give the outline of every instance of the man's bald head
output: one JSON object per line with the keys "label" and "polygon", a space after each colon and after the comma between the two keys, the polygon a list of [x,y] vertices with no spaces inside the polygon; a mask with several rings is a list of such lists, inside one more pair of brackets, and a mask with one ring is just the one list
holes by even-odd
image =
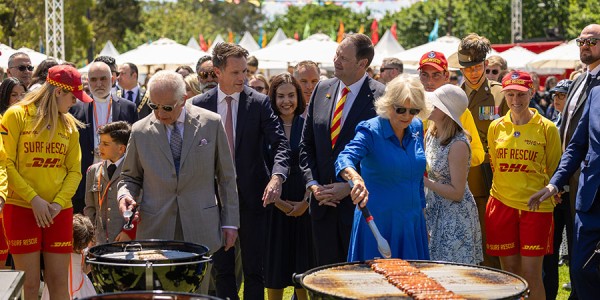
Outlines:
{"label": "man's bald head", "polygon": [[585,41],[583,45],[579,47],[580,53],[580,59],[583,63],[588,65],[590,71],[600,64],[600,42],[593,46],[588,43],[592,39],[600,40],[600,24],[590,24],[585,27],[578,38],[581,41]]}
{"label": "man's bald head", "polygon": [[88,77],[89,88],[94,98],[99,99],[107,98],[110,92],[112,85],[112,73],[110,68],[107,64],[103,62],[98,61],[92,63],[89,68]]}

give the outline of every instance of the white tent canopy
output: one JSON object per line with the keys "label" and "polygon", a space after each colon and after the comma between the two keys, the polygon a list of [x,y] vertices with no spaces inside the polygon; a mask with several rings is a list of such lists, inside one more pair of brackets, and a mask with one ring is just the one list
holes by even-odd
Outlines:
{"label": "white tent canopy", "polygon": [[167,38],[162,38],[149,44],[144,44],[115,58],[118,65],[128,62],[136,64],[138,68],[147,67],[147,71],[140,70],[140,73],[146,73],[150,71],[150,67],[154,66],[163,68],[164,69],[174,69],[178,66],[185,65],[195,65],[199,58],[208,54],[202,51],[193,49],[189,47],[179,44],[172,40]]}
{"label": "white tent canopy", "polygon": [[281,28],[278,28],[275,34],[271,40],[267,45],[265,48],[268,47],[272,46],[278,43],[287,39],[287,37],[284,32]]}
{"label": "white tent canopy", "polygon": [[397,41],[391,34],[390,30],[387,30],[381,38],[375,47],[375,55],[373,60],[371,64],[373,66],[380,66],[385,58],[391,57],[396,54],[405,50]]}
{"label": "white tent canopy", "polygon": [[528,63],[527,66],[531,68],[544,69],[548,68],[571,69],[575,68],[576,64],[580,62],[579,49],[576,44],[574,39],[569,42],[562,44],[553,48],[538,54],[537,57]]}
{"label": "white tent canopy", "polygon": [[197,50],[201,51],[201,48],[199,44],[195,39],[194,37],[190,37],[190,38],[186,46],[191,48]]}
{"label": "white tent canopy", "polygon": [[537,54],[522,47],[517,45],[505,51],[498,54],[499,56],[503,58],[507,61],[508,69],[526,70],[526,64],[537,56]]}
{"label": "white tent canopy", "polygon": [[212,52],[215,46],[219,43],[225,42],[223,38],[219,33],[215,38],[213,42],[211,44],[207,52],[210,54],[212,54]]}
{"label": "white tent canopy", "polygon": [[260,47],[253,37],[252,36],[247,30],[238,44],[240,46],[247,50],[249,52],[255,51],[260,49]]}
{"label": "white tent canopy", "polygon": [[250,53],[250,54],[258,59],[260,69],[287,69],[287,62],[281,61],[279,60],[273,61],[274,58],[279,57],[283,53],[287,53],[292,45],[293,45],[299,42],[294,39],[285,39],[274,45],[269,46],[264,48]]}
{"label": "white tent canopy", "polygon": [[8,68],[8,60],[11,55],[17,52],[22,52],[26,53],[29,57],[33,66],[37,66],[44,60],[48,58],[48,56],[36,51],[29,48],[23,47],[15,50],[5,45],[0,46],[0,51],[2,52],[2,56],[0,56],[0,65],[4,68]]}
{"label": "white tent canopy", "polygon": [[8,66],[8,60],[9,56],[16,52],[16,50],[12,48],[7,45],[0,43],[0,50],[1,54],[0,59],[0,67],[2,67],[6,69]]}
{"label": "white tent canopy", "polygon": [[104,47],[99,54],[99,56],[106,56],[115,57],[120,55],[120,54],[116,49],[113,44],[110,40],[108,40],[105,45]]}
{"label": "white tent canopy", "polygon": [[445,36],[439,38],[434,41],[394,54],[393,56],[402,60],[405,66],[414,69],[418,68],[418,64],[421,57],[426,53],[430,51],[435,51],[443,53],[448,59],[453,53],[457,52],[460,41],[457,37],[449,36]]}

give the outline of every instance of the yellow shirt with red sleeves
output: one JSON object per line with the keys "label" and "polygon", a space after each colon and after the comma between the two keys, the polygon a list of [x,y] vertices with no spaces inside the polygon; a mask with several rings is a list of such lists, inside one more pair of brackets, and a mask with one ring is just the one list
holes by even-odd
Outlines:
{"label": "yellow shirt with red sleeves", "polygon": [[[471,151],[471,167],[479,166],[480,164],[484,162],[485,156],[485,151],[472,115],[468,108],[459,118],[462,124],[464,129],[468,132],[471,137],[470,145]],[[424,132],[426,132],[428,128],[428,120],[423,120],[423,124]]]}
{"label": "yellow shirt with red sleeves", "polygon": [[3,137],[7,158],[8,188],[7,203],[31,209],[31,200],[37,195],[50,203],[54,202],[60,204],[63,209],[72,207],[71,199],[75,192],[82,177],[81,172],[81,152],[79,144],[79,132],[75,130],[69,133],[61,120],[57,122],[57,128],[52,139],[49,140],[50,130],[44,129],[40,132],[33,130],[33,117],[37,112],[36,106],[32,104],[27,106],[15,105],[8,109],[2,119],[0,129],[0,133]]}
{"label": "yellow shirt with red sleeves", "polygon": [[[530,197],[539,190],[547,185],[560,161],[561,155],[561,145],[558,130],[554,123],[543,117],[534,109],[529,109],[535,114],[527,124],[516,125],[511,122],[510,111],[504,116],[492,122],[488,130],[488,142],[491,165],[493,170],[493,181],[490,195],[494,197],[510,207],[521,210],[529,211],[527,204]],[[538,212],[552,212],[554,208],[554,202],[549,200],[541,203]]]}

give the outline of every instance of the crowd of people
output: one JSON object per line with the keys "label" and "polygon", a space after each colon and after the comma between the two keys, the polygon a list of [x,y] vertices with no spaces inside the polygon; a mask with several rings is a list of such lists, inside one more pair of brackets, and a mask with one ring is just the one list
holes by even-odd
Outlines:
{"label": "crowd of people", "polygon": [[[299,62],[292,70],[269,78],[260,73],[260,63],[243,48],[230,42],[217,44],[211,56],[200,57],[195,70],[188,66],[154,72],[142,87],[137,66],[132,63],[116,64],[114,57],[98,56],[83,76],[70,64],[49,59],[34,68],[27,54],[19,52],[9,57],[7,75],[0,85],[0,206],[3,228],[0,233],[0,267],[25,271],[25,299],[37,299],[41,280],[45,281],[44,299],[72,299],[94,294],[83,257],[88,246],[145,239],[182,240],[208,246],[213,260],[198,292],[236,300],[243,282],[243,299],[264,299],[282,299],[285,287],[293,286],[295,299],[308,299],[306,291],[292,280],[292,274],[335,263],[367,260],[382,256],[360,209],[368,205],[395,258],[443,261],[493,267],[520,275],[529,283],[530,299],[555,299],[558,288],[559,247],[566,231],[573,299],[593,299],[600,289],[599,258],[592,255],[600,238],[600,201],[596,201],[598,186],[598,108],[600,57],[600,25],[585,26],[577,40],[583,68],[562,81],[550,76],[541,90],[538,74],[509,69],[501,56],[487,56],[492,46],[485,37],[472,33],[462,39],[457,50],[459,69],[450,71],[446,57],[434,49],[422,54],[416,75],[404,74],[402,61],[392,58],[384,59],[377,75],[370,67],[374,54],[373,44],[365,34],[348,34],[337,47],[331,79],[312,61]],[[135,210],[132,221],[122,213]],[[134,222],[133,229],[123,227],[129,220]]]}

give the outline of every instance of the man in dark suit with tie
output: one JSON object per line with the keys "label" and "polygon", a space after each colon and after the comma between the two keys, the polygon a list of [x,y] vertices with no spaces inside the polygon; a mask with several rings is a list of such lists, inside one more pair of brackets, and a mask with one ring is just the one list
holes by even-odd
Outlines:
{"label": "man in dark suit with tie", "polygon": [[[263,261],[266,225],[266,216],[264,206],[272,203],[281,195],[281,186],[288,173],[290,149],[282,128],[274,114],[268,97],[244,85],[246,77],[248,52],[237,45],[229,43],[220,43],[214,48],[212,59],[214,71],[218,79],[217,87],[191,99],[193,104],[220,114],[222,118],[235,164],[240,206],[240,225],[239,234],[242,250],[242,261],[244,277],[244,299],[264,299]],[[230,250],[215,253],[214,266],[217,271],[217,297],[237,299],[235,279],[221,280],[220,273],[232,274],[234,252]],[[272,170],[268,170],[264,154],[265,140],[276,153]],[[222,286],[223,283],[231,285],[233,281],[233,286]]]}
{"label": "man in dark suit with tie", "polygon": [[577,185],[570,187],[571,194],[575,194],[575,209],[574,242],[569,252],[570,258],[570,272],[573,290],[577,295],[578,299],[596,299],[600,291],[600,278],[598,274],[598,268],[600,264],[600,257],[596,256],[590,260],[600,239],[600,194],[597,190],[600,186],[600,161],[598,157],[600,149],[600,92],[596,76],[600,70],[600,25],[594,24],[585,27],[577,40],[577,44],[580,48],[580,58],[582,62],[588,65],[588,71],[586,75],[581,75],[571,87],[563,113],[565,122],[561,127],[560,134],[564,136],[563,142],[566,147],[559,166],[548,186],[541,190],[530,198],[530,206],[537,207],[539,203],[550,197],[556,195],[565,185],[574,183],[571,179],[581,166]]}
{"label": "man in dark suit with tie", "polygon": [[350,34],[344,39],[337,48],[334,60],[335,78],[322,81],[316,86],[311,98],[300,147],[300,159],[307,187],[312,193],[310,208],[313,232],[313,238],[316,250],[317,264],[322,265],[346,261],[353,218],[354,206],[349,196],[351,188],[347,182],[338,182],[335,175],[334,163],[338,155],[355,135],[355,128],[358,123],[376,116],[373,104],[374,100],[384,94],[385,86],[367,76],[366,70],[374,57],[374,48],[370,39],[365,34]]}
{"label": "man in dark suit with tie", "polygon": [[136,65],[132,63],[124,63],[119,68],[117,79],[118,85],[116,91],[118,97],[122,97],[134,103],[135,103],[139,119],[143,119],[151,113],[151,110],[147,104],[149,98],[146,90],[139,86],[138,81],[138,69]]}
{"label": "man in dark suit with tie", "polygon": [[70,109],[70,113],[80,121],[88,126],[80,129],[80,133],[79,138],[82,156],[81,167],[83,177],[81,182],[73,199],[73,207],[75,213],[82,213],[85,206],[85,186],[87,169],[94,163],[100,161],[98,149],[99,139],[97,132],[98,128],[108,123],[115,121],[125,121],[132,125],[137,119],[137,113],[135,109],[135,104],[110,93],[112,84],[110,67],[103,62],[93,62],[90,66],[88,74],[89,87],[94,101],[90,103],[84,103],[79,101]]}

